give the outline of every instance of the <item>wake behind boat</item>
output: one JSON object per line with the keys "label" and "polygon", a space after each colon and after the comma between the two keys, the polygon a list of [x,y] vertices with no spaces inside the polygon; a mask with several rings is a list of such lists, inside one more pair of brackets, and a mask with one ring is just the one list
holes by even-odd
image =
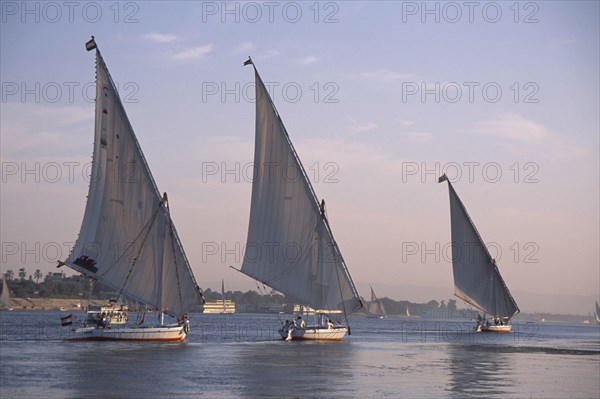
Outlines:
{"label": "wake behind boat", "polygon": [[253,181],[250,217],[246,247],[241,272],[286,295],[299,303],[317,309],[332,310],[336,312],[322,316],[326,321],[307,326],[304,320],[286,323],[279,332],[283,339],[294,340],[341,340],[349,331],[347,315],[363,306],[331,230],[326,213],[324,201],[319,202],[277,110],[253,62],[249,59],[244,65],[253,65],[255,74],[256,100],[255,150],[254,164],[261,173]]}
{"label": "wake behind boat", "polygon": [[[506,333],[510,332],[512,327],[510,320],[519,310],[517,305],[500,274],[498,267],[485,245],[465,207],[445,174],[439,178],[439,182],[447,181],[449,189],[451,216],[452,257],[455,290],[454,295],[483,312],[483,317],[479,314],[475,330],[479,332],[497,332]],[[491,315],[492,319],[486,319],[486,315]]]}
{"label": "wake behind boat", "polygon": [[[87,309],[83,321],[83,326],[73,329],[72,340],[127,340],[150,341],[183,341],[189,329],[188,312],[200,309],[203,300],[169,212],[169,205],[166,193],[161,196],[127,116],[109,72],[93,37],[86,45],[87,51],[96,50],[96,80],[95,135],[91,177],[86,207],[78,239],[69,256],[64,262],[59,262],[59,266],[66,265],[92,279],[100,281],[120,293],[117,301],[135,301],[159,312],[158,320],[154,323],[144,314],[135,322],[128,320],[127,308],[115,304]],[[72,315],[61,318],[63,327],[72,325]],[[165,315],[178,319],[172,323],[164,324]]]}

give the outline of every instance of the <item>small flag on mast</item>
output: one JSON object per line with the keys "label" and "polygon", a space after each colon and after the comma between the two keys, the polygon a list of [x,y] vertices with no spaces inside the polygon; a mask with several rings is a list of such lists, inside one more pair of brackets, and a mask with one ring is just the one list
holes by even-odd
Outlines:
{"label": "small flag on mast", "polygon": [[85,44],[86,46],[86,50],[89,51],[90,51],[97,48],[97,46],[94,39],[94,35],[93,37],[92,35],[91,40],[90,40]]}
{"label": "small flag on mast", "polygon": [[64,317],[61,317],[61,326],[65,326],[72,325],[72,314],[70,314]]}
{"label": "small flag on mast", "polygon": [[447,181],[448,179],[446,175],[444,173],[443,175],[439,177],[438,182],[439,183],[444,182],[442,181]]}
{"label": "small flag on mast", "polygon": [[253,64],[253,63],[249,55],[248,61],[247,59],[244,63],[244,66],[246,66],[250,64],[254,65]]}

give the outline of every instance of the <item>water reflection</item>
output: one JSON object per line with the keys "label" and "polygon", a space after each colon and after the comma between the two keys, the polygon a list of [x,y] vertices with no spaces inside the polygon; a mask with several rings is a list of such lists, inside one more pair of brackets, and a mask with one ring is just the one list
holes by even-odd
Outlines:
{"label": "water reflection", "polygon": [[168,343],[91,342],[87,343],[63,343],[62,363],[63,372],[61,378],[62,386],[56,387],[64,389],[65,397],[82,398],[98,397],[107,398],[132,398],[167,397],[185,390],[181,379],[190,364],[190,347],[183,343]]}
{"label": "water reflection", "polygon": [[480,345],[452,344],[448,345],[450,381],[448,390],[457,398],[472,397],[502,397],[514,392],[513,369],[511,365],[511,354],[503,352],[501,346],[495,345]]}
{"label": "water reflection", "polygon": [[237,370],[239,374],[240,394],[245,397],[336,397],[351,396],[353,380],[352,372],[350,368],[354,355],[352,344],[347,342],[320,342],[276,341],[272,342],[240,345],[236,349],[236,360]]}
{"label": "water reflection", "polygon": [[287,342],[276,339],[279,320],[272,315],[194,316],[191,332],[186,343],[63,342],[59,320],[60,312],[14,312],[0,315],[0,397],[49,398],[137,398],[198,397],[221,398],[258,397],[410,397],[494,398],[519,397],[599,397],[598,381],[600,349],[599,326],[573,325],[541,325],[539,332],[530,326],[516,326],[512,334],[475,334],[467,324],[420,320],[408,322],[398,319],[377,320],[357,319],[352,321],[353,334],[342,342]]}

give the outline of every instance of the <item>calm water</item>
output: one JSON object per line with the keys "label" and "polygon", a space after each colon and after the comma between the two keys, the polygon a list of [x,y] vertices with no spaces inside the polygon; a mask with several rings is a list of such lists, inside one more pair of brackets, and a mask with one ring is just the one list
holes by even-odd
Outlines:
{"label": "calm water", "polygon": [[468,397],[503,398],[600,398],[600,325],[544,323],[517,323],[510,334],[473,334],[471,322],[428,320],[409,318],[370,319],[357,317],[351,319],[352,335],[342,342],[288,342],[278,340],[279,319],[274,315],[192,315],[192,330],[185,343],[67,342],[60,340],[68,335],[68,328],[59,327],[59,318],[65,312],[0,311],[0,398],[141,398],[320,397],[326,398],[411,397],[463,398]]}

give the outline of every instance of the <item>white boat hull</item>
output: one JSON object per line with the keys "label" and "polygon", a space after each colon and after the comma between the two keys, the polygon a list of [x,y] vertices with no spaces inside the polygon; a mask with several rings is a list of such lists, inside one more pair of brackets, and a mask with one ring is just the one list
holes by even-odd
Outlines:
{"label": "white boat hull", "polygon": [[187,334],[186,329],[184,325],[176,325],[172,326],[150,327],[129,328],[115,327],[111,328],[89,327],[73,328],[73,336],[66,339],[72,341],[101,341],[105,340],[110,341],[184,341]]}
{"label": "white boat hull", "polygon": [[510,324],[506,325],[490,325],[488,326],[484,325],[480,325],[476,327],[476,332],[487,332],[504,333],[508,333],[512,330],[512,326],[513,325]]}
{"label": "white boat hull", "polygon": [[348,331],[348,327],[335,327],[333,328],[309,326],[303,329],[295,328],[289,331],[283,329],[278,330],[283,340],[308,340],[331,341],[342,341]]}

